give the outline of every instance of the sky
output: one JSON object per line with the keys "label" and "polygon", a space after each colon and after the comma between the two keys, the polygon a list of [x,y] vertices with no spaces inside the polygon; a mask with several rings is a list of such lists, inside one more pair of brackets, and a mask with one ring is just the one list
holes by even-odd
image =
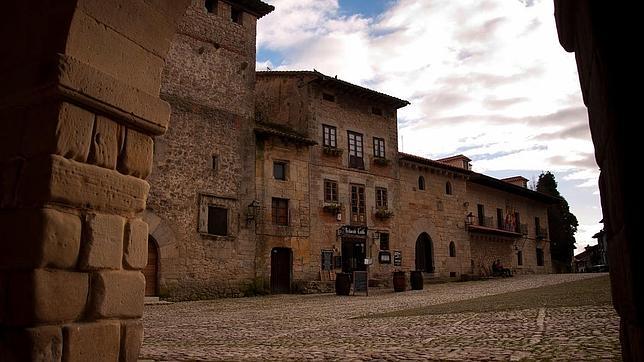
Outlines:
{"label": "sky", "polygon": [[472,159],[473,170],[499,178],[521,175],[535,182],[543,170],[555,173],[559,191],[567,200],[579,221],[576,253],[583,251],[584,246],[597,243],[591,236],[601,229],[602,216],[597,182],[599,170],[594,157],[586,109],[582,101],[574,54],[566,53],[558,43],[552,0],[263,0],[275,6],[276,10],[258,21],[257,30],[257,70],[315,70],[412,102],[398,111],[399,150],[434,159],[462,153]]}

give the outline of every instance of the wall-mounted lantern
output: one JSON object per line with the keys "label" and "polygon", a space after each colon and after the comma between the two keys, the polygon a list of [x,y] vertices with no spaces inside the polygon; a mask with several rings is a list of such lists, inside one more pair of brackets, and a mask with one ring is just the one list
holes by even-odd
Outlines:
{"label": "wall-mounted lantern", "polygon": [[470,212],[466,215],[466,219],[465,221],[468,226],[473,224],[474,214],[473,216],[472,212]]}

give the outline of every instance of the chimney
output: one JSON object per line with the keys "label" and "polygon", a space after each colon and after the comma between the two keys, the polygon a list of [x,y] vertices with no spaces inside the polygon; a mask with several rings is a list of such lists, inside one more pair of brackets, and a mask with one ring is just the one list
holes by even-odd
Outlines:
{"label": "chimney", "polygon": [[527,188],[527,185],[528,179],[525,178],[521,176],[515,176],[513,177],[512,177],[501,179],[502,181],[518,186],[525,188]]}
{"label": "chimney", "polygon": [[436,161],[456,167],[461,168],[467,170],[471,170],[471,162],[470,164],[471,159],[461,154],[453,156],[452,156],[445,158],[436,160]]}

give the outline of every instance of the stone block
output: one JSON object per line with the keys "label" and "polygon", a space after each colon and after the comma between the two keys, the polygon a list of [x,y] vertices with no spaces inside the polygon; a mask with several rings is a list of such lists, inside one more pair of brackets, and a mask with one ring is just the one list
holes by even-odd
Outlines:
{"label": "stone block", "polygon": [[144,179],[151,173],[153,153],[153,142],[151,137],[131,129],[127,129],[124,142],[124,146],[118,161],[117,170],[124,174]]}
{"label": "stone block", "polygon": [[143,335],[144,333],[142,321],[138,320],[136,321],[125,321],[121,323],[121,344],[119,361],[124,362],[136,362],[138,358],[141,345],[143,341]]}
{"label": "stone block", "polygon": [[88,156],[94,123],[95,115],[91,112],[66,102],[51,102],[37,106],[29,113],[26,121],[29,131],[29,142],[22,142],[22,154],[28,158],[38,155],[55,154],[84,163]]}
{"label": "stone block", "polygon": [[124,241],[123,265],[129,269],[143,269],[147,263],[147,252],[148,224],[141,219],[132,219],[126,226]]}
{"label": "stone block", "polygon": [[73,321],[82,316],[87,301],[89,281],[88,275],[84,273],[78,273],[59,270],[51,270],[38,269],[26,272],[8,273],[7,284],[7,309],[12,313],[5,315],[6,323],[10,325],[23,326],[30,326],[41,323],[57,323]]}
{"label": "stone block", "polygon": [[10,329],[0,332],[0,355],[3,362],[40,361],[61,361],[63,341],[61,328],[57,326],[43,326],[23,329],[22,328]]}
{"label": "stone block", "polygon": [[103,214],[87,214],[85,218],[84,227],[83,243],[80,255],[79,267],[84,270],[111,269],[120,269],[123,249],[123,240],[125,219],[117,215]]}
{"label": "stone block", "polygon": [[149,187],[148,183],[135,177],[123,175],[115,171],[66,159],[56,154],[31,160],[25,165],[18,189],[18,202],[22,207],[36,206],[52,202],[83,208],[90,208],[95,210],[124,211],[134,213],[142,212],[145,208],[145,204]]}
{"label": "stone block", "polygon": [[[70,25],[70,31],[67,39],[65,53],[70,55],[79,60],[91,65],[95,68],[145,92],[151,95],[158,95],[164,61],[163,57],[157,55],[135,43],[125,34],[121,34],[111,27],[107,27],[83,11],[77,11]],[[127,9],[133,9],[132,2],[120,2],[129,4],[119,9],[116,4],[112,4],[112,13],[121,12],[125,13]],[[134,25],[141,26],[140,22],[136,21]],[[142,1],[133,1],[138,4]]]}
{"label": "stone block", "polygon": [[14,212],[0,215],[0,229],[3,233],[4,242],[0,243],[0,269],[34,269],[42,267],[50,267],[64,269],[76,267],[80,247],[81,229],[80,218],[76,215],[48,208],[42,209],[18,209]]}
{"label": "stone block", "polygon": [[120,149],[123,127],[119,124],[103,116],[97,116],[92,137],[90,152],[88,158],[88,163],[110,169],[116,169],[117,161]]}
{"label": "stone block", "polygon": [[144,300],[145,280],[143,274],[137,271],[107,271],[95,273],[93,277],[91,304],[91,312],[95,318],[137,318],[143,315]]}
{"label": "stone block", "polygon": [[63,353],[63,361],[68,362],[101,361],[117,361],[119,357],[120,341],[120,324],[117,322],[95,322],[93,323],[80,323],[67,325],[63,327],[63,336],[64,340]]}

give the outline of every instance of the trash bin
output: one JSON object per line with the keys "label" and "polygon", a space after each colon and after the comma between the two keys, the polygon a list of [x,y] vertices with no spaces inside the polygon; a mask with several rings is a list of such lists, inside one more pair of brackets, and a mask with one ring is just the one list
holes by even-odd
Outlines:
{"label": "trash bin", "polygon": [[423,288],[423,278],[422,271],[411,271],[410,277],[411,287],[412,290],[422,290]]}
{"label": "trash bin", "polygon": [[351,282],[351,274],[349,273],[336,273],[335,288],[337,296],[338,295],[348,295],[350,294]]}
{"label": "trash bin", "polygon": [[393,281],[394,291],[397,292],[401,292],[405,291],[406,287],[405,271],[397,271],[393,273]]}

